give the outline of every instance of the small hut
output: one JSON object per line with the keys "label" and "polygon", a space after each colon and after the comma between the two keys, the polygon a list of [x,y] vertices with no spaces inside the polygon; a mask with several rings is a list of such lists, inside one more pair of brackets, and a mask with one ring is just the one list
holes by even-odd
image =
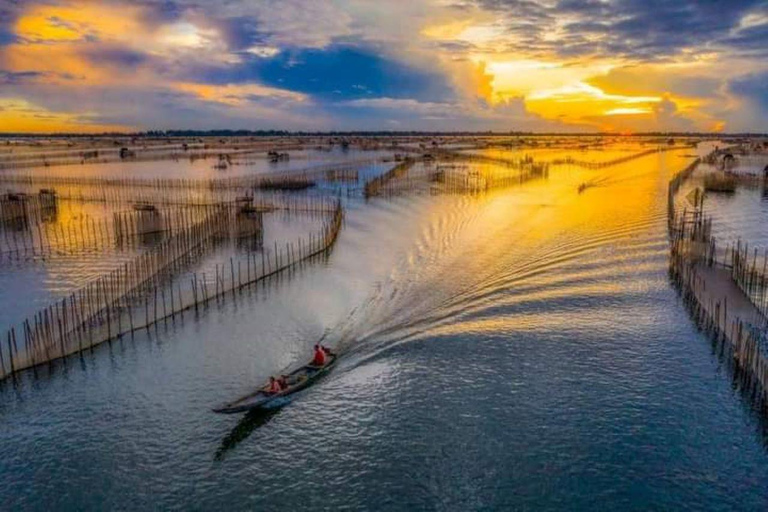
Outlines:
{"label": "small hut", "polygon": [[231,164],[232,166],[231,157],[227,154],[219,154],[217,163],[214,165],[214,169],[220,170],[224,170],[228,169]]}
{"label": "small hut", "polygon": [[57,198],[56,191],[53,189],[43,188],[39,190],[38,197],[40,208],[40,215],[43,220],[49,222],[55,220],[57,212]]}
{"label": "small hut", "polygon": [[275,151],[270,151],[267,155],[270,162],[275,163],[282,161],[287,161],[290,159],[290,155],[287,153],[279,153]]}
{"label": "small hut", "polygon": [[257,207],[253,205],[253,196],[246,195],[236,198],[235,223],[235,228],[232,234],[238,242],[248,245],[253,249],[260,247],[263,242],[263,222],[262,211]]}
{"label": "small hut", "polygon": [[121,159],[126,159],[135,157],[135,152],[130,150],[126,147],[122,147],[120,150],[119,155]]}
{"label": "small hut", "polygon": [[0,197],[0,218],[4,221],[9,221],[26,220],[27,216],[27,208],[28,198],[26,194],[22,193],[14,193],[10,192]]}
{"label": "small hut", "polygon": [[733,169],[736,165],[736,159],[732,153],[727,153],[723,155],[721,162],[721,169],[727,172]]}
{"label": "small hut", "polygon": [[136,223],[137,235],[147,235],[157,233],[163,231],[163,227],[162,216],[154,204],[146,203],[137,203],[132,206],[136,217]]}

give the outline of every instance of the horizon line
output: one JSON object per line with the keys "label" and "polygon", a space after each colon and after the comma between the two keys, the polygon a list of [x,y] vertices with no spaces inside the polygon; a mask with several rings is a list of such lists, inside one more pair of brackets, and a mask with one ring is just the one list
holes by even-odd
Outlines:
{"label": "horizon line", "polygon": [[227,129],[194,130],[190,129],[171,129],[167,130],[154,130],[113,132],[0,132],[0,138],[22,138],[49,137],[53,138],[72,137],[82,138],[109,137],[131,137],[218,136],[222,137],[243,136],[395,136],[399,135],[416,136],[555,136],[577,137],[598,136],[629,137],[653,136],[684,137],[768,137],[768,132],[703,132],[655,131],[624,133],[608,132],[571,132],[505,131],[485,130],[481,131],[463,130],[448,131],[426,130],[332,130],[322,131],[266,129],[262,130]]}

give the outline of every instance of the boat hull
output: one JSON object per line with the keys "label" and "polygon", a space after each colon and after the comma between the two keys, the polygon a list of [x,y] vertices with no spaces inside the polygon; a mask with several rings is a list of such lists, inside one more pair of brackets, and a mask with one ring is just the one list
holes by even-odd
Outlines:
{"label": "boat hull", "polygon": [[233,414],[245,412],[256,409],[268,409],[282,406],[290,402],[288,397],[314,384],[331,370],[335,366],[337,359],[336,354],[331,354],[327,363],[321,367],[306,365],[285,376],[289,387],[278,393],[269,393],[265,391],[266,386],[263,386],[254,392],[219,408],[213,409],[213,412],[221,414]]}

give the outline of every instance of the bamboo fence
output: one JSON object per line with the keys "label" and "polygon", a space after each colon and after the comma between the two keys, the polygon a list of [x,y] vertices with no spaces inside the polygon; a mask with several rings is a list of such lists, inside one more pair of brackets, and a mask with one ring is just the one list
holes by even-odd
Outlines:
{"label": "bamboo fence", "polygon": [[[759,261],[757,249],[750,253],[748,246],[740,241],[720,251],[716,240],[712,235],[712,219],[704,215],[704,194],[695,194],[693,210],[678,212],[675,207],[675,197],[682,183],[688,178],[699,163],[698,159],[670,180],[668,194],[668,221],[670,236],[670,275],[697,325],[712,336],[730,356],[745,385],[755,390],[764,404],[768,402],[768,306],[766,296],[768,289],[766,270],[768,266],[768,251]],[[725,286],[715,283],[717,272],[726,275]],[[737,315],[733,302],[744,302],[748,305],[741,304]]]}
{"label": "bamboo fence", "polygon": [[0,380],[22,370],[44,364],[87,350],[107,341],[148,328],[192,309],[196,312],[213,300],[219,300],[236,291],[296,266],[305,261],[327,253],[332,247],[342,226],[343,212],[340,200],[324,201],[330,214],[320,231],[281,247],[276,244],[273,252],[261,251],[260,261],[254,252],[249,253],[245,266],[231,258],[229,271],[223,266],[217,265],[212,285],[206,275],[191,274],[189,280],[182,283],[178,275],[193,261],[212,247],[216,239],[232,230],[232,205],[215,205],[204,207],[205,212],[199,219],[165,239],[156,246],[129,262],[27,318],[18,326],[11,327],[0,342]]}
{"label": "bamboo fence", "polygon": [[160,233],[171,233],[190,228],[197,218],[206,211],[206,207],[191,206],[149,210],[134,210],[115,212],[112,217],[98,218],[83,216],[67,223],[59,223],[40,220],[32,224],[26,224],[24,229],[15,230],[3,229],[0,238],[0,263],[7,260],[78,253],[86,250],[97,249],[128,247],[141,243],[145,235]]}

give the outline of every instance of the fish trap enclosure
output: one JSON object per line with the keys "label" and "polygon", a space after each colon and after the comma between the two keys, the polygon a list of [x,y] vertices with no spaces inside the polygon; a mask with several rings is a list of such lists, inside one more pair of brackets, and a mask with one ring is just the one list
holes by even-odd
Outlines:
{"label": "fish trap enclosure", "polygon": [[705,194],[697,187],[685,198],[690,207],[680,210],[676,196],[682,185],[693,173],[702,160],[698,159],[670,180],[668,188],[668,218],[670,238],[670,278],[679,291],[695,322],[717,342],[733,364],[744,390],[756,392],[763,404],[768,404],[768,293],[768,251],[750,250],[748,244],[741,241],[721,247],[713,234],[712,218],[705,215]]}
{"label": "fish trap enclosure", "polygon": [[[197,207],[176,213],[172,225],[152,217],[159,212],[147,207],[115,215],[111,228],[122,237],[148,235],[144,230],[170,226],[169,235],[131,261],[100,277],[20,322],[6,331],[0,354],[0,374],[3,378],[22,370],[60,359],[192,310],[197,311],[213,300],[222,299],[240,289],[289,269],[301,263],[328,253],[336,240],[342,226],[343,210],[340,200],[313,200],[304,202],[294,198],[279,205],[283,210],[318,211],[325,219],[319,231],[282,246],[275,245],[275,251],[255,253],[253,249],[261,247],[262,208],[241,202]],[[189,270],[191,264],[212,249],[219,240],[232,237],[239,240],[256,239],[244,261],[230,258],[228,267],[217,265],[212,284],[205,275],[191,274],[182,282],[179,277]]]}

